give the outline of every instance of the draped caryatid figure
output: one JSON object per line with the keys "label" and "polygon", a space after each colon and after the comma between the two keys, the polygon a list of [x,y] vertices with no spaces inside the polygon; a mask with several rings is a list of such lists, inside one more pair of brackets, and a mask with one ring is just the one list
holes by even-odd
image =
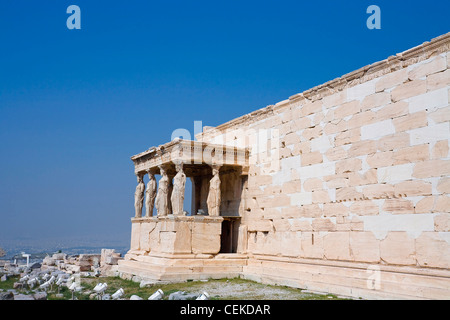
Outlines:
{"label": "draped caryatid figure", "polygon": [[169,182],[169,178],[167,174],[166,169],[164,166],[159,166],[161,176],[162,176],[159,182],[158,190],[155,201],[155,207],[157,211],[157,215],[160,216],[167,216],[168,214],[168,204]]}
{"label": "draped caryatid figure", "polygon": [[173,188],[171,196],[172,211],[174,215],[183,215],[183,208],[185,188],[186,180],[186,176],[183,170],[183,163],[177,163],[175,167],[177,172],[174,178],[173,183]]}
{"label": "draped caryatid figure", "polygon": [[142,212],[144,200],[144,197],[145,185],[143,181],[143,174],[137,174],[137,179],[138,185],[136,186],[135,195],[135,203],[134,201],[135,209],[135,217],[139,218],[142,216]]}
{"label": "draped caryatid figure", "polygon": [[211,180],[210,181],[210,185],[207,200],[208,214],[211,216],[220,216],[221,193],[221,189],[220,187],[221,183],[219,175],[219,167],[217,166],[213,166],[212,170],[213,176]]}
{"label": "draped caryatid figure", "polygon": [[156,196],[157,192],[157,183],[154,175],[149,169],[148,174],[149,178],[149,182],[147,183],[146,192],[146,198],[145,202],[146,212],[146,217],[149,217],[153,215],[153,210]]}
{"label": "draped caryatid figure", "polygon": [[172,205],[171,198],[173,190],[173,175],[168,175],[168,192],[167,196],[168,198],[167,207],[168,205],[167,213],[170,214],[172,213]]}

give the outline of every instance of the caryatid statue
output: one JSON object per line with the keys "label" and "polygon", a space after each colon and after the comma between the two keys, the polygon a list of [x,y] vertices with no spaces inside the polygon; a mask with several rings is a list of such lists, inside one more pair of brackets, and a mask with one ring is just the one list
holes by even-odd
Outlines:
{"label": "caryatid statue", "polygon": [[174,176],[172,175],[168,175],[168,195],[167,193],[168,201],[168,207],[167,211],[169,215],[170,214],[172,213],[172,208],[171,197],[173,189],[173,180]]}
{"label": "caryatid statue", "polygon": [[169,182],[169,178],[165,169],[164,166],[159,166],[160,170],[160,174],[162,175],[161,179],[159,181],[158,191],[156,196],[155,205],[157,211],[157,215],[160,216],[167,216],[168,212],[168,202]]}
{"label": "caryatid statue", "polygon": [[152,216],[157,190],[157,183],[154,175],[149,169],[148,174],[149,178],[149,182],[147,183],[146,192],[146,198],[145,202],[146,212],[146,217],[148,217]]}
{"label": "caryatid statue", "polygon": [[182,162],[175,165],[177,173],[174,178],[174,184],[171,196],[172,211],[174,215],[183,215],[183,210],[184,196],[185,190],[186,176],[183,170],[183,164]]}
{"label": "caryatid statue", "polygon": [[211,216],[220,216],[221,193],[220,187],[221,183],[219,175],[219,167],[214,165],[212,171],[213,175],[212,179],[210,181],[210,185],[208,194],[207,199],[208,214]]}
{"label": "caryatid statue", "polygon": [[143,174],[137,174],[137,179],[138,185],[136,186],[135,195],[135,217],[139,218],[142,216],[142,212],[144,200],[144,197],[145,185],[143,181]]}

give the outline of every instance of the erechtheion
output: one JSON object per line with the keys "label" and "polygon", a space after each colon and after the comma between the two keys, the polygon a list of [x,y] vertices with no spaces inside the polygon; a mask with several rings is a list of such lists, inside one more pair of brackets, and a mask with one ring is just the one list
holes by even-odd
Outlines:
{"label": "erechtheion", "polygon": [[[450,80],[450,32],[431,41],[362,68],[279,102],[215,127],[206,127],[194,140],[176,139],[133,156],[134,172],[138,178],[130,250],[119,263],[119,271],[122,277],[155,281],[178,281],[239,276],[265,283],[278,284],[362,298],[450,299],[450,126],[449,86]],[[192,182],[192,211],[187,215],[183,205],[186,179]],[[160,178],[157,186],[154,175]]]}

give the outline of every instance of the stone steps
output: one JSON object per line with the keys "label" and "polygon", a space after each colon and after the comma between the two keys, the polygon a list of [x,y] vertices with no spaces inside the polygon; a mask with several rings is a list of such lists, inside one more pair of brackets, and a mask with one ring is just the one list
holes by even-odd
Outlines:
{"label": "stone steps", "polygon": [[[377,299],[435,299],[450,298],[450,293],[448,289],[450,285],[450,277],[441,275],[425,275],[406,273],[399,268],[391,270],[373,269],[374,266],[368,265],[364,268],[350,266],[339,266],[312,264],[297,262],[285,262],[270,260],[261,260],[251,259],[243,270],[243,277],[265,283],[291,286],[316,291],[331,292],[356,298],[361,297]],[[371,279],[379,280],[375,289],[371,289]]]}
{"label": "stone steps", "polygon": [[123,277],[137,276],[139,278],[147,280],[164,281],[174,282],[179,281],[208,279],[209,278],[231,278],[240,276],[244,266],[248,263],[246,258],[232,259],[230,255],[225,257],[220,255],[213,259],[189,259],[165,258],[148,256],[136,257],[137,260],[123,260],[119,261],[119,274]]}

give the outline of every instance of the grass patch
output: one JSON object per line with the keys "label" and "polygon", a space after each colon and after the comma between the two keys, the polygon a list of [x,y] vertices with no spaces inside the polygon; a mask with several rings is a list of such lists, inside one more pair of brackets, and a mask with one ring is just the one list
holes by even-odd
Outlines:
{"label": "grass patch", "polygon": [[[99,282],[106,282],[108,287],[105,293],[112,294],[122,287],[125,293],[122,297],[128,299],[133,295],[137,295],[142,298],[146,299],[160,288],[164,293],[164,300],[167,300],[170,294],[174,292],[181,291],[194,294],[200,294],[204,291],[208,291],[211,300],[264,300],[268,299],[311,300],[334,300],[339,299],[335,295],[327,294],[323,294],[303,293],[301,289],[284,286],[270,285],[240,278],[211,280],[205,281],[189,281],[177,283],[159,283],[146,287],[140,288],[139,283],[117,277],[103,277],[99,278],[82,278],[82,285],[85,290],[92,290]],[[223,289],[229,287],[229,291]]]}
{"label": "grass patch", "polygon": [[3,290],[13,289],[13,284],[19,280],[19,276],[9,276],[6,281],[0,281],[0,289]]}
{"label": "grass patch", "polygon": [[130,280],[121,279],[120,277],[103,277],[99,278],[82,278],[82,285],[85,289],[82,291],[88,290],[92,290],[97,284],[106,282],[108,286],[104,294],[111,294],[111,295],[121,288],[125,291],[122,297],[128,299],[133,295],[137,295],[144,299],[148,299],[148,297],[160,289],[164,292],[164,299],[168,299],[168,297],[171,293],[179,291],[184,291],[192,293],[195,293],[201,289],[203,282],[197,281],[191,281],[179,283],[157,284],[140,288],[140,284],[138,282],[134,282]]}
{"label": "grass patch", "polygon": [[[211,279],[207,281],[189,281],[177,283],[159,283],[141,288],[138,282],[123,279],[119,277],[86,277],[80,279],[82,288],[81,292],[77,292],[73,295],[79,300],[88,300],[96,297],[95,293],[92,289],[99,283],[107,283],[108,286],[104,293],[111,295],[121,288],[124,290],[124,294],[121,298],[128,299],[134,294],[145,300],[160,288],[164,293],[163,299],[166,301],[171,293],[179,291],[183,291],[193,294],[200,294],[204,291],[208,292],[211,300],[265,300],[269,299],[278,300],[335,300],[339,298],[334,295],[328,294],[323,294],[303,293],[301,289],[284,286],[272,285],[264,284],[253,281],[240,278],[226,279]],[[53,290],[47,292],[47,300],[68,300],[72,298],[72,292],[65,286],[59,287],[59,293],[63,296],[57,296],[58,288],[53,285]],[[0,283],[0,289],[6,290],[13,288],[13,284],[18,281],[19,277],[11,277],[6,281]],[[29,293],[27,289],[17,291],[25,294]]]}

